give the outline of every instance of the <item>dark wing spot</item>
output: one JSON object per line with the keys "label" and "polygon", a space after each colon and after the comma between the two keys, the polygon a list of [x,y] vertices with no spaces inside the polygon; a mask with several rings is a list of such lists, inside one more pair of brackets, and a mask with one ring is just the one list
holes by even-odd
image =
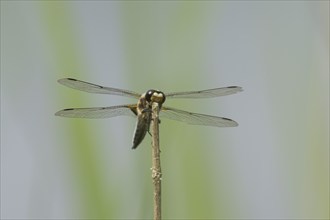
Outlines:
{"label": "dark wing spot", "polygon": [[137,117],[137,112],[136,108],[129,107],[129,108]]}
{"label": "dark wing spot", "polygon": [[73,108],[69,108],[67,109],[63,109],[63,111],[68,111],[75,110]]}
{"label": "dark wing spot", "polygon": [[232,119],[222,117],[222,119],[230,121],[234,121],[232,120],[230,120]]}
{"label": "dark wing spot", "polygon": [[226,87],[229,88],[239,88],[236,86],[228,86],[230,87]]}
{"label": "dark wing spot", "polygon": [[76,79],[70,78],[66,78],[69,80],[74,81],[78,81]]}

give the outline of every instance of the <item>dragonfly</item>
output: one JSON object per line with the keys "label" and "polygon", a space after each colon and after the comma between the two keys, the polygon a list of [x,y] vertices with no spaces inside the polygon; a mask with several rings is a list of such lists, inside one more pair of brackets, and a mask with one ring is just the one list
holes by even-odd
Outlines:
{"label": "dragonfly", "polygon": [[200,125],[220,127],[235,127],[239,124],[233,120],[228,118],[209,115],[190,112],[162,105],[166,99],[184,98],[191,99],[210,98],[234,94],[242,91],[242,88],[238,86],[232,86],[196,91],[180,92],[164,93],[155,89],[151,89],[141,95],[140,93],[111,87],[107,87],[71,78],[65,78],[57,80],[59,83],[70,88],[90,93],[114,95],[138,99],[137,103],[104,107],[78,108],[69,108],[61,110],[54,114],[58,116],[73,118],[88,118],[92,119],[101,118],[109,118],[119,116],[130,116],[137,117],[137,121],[133,139],[132,149],[136,149],[143,140],[146,134],[149,130],[152,119],[152,104],[156,102],[159,106],[160,112],[160,118],[165,118],[182,122],[194,125]]}

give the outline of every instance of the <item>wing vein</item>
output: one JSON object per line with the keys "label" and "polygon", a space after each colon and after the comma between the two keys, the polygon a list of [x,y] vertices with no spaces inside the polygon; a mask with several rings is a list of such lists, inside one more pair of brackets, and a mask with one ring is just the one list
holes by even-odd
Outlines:
{"label": "wing vein", "polygon": [[106,94],[122,96],[134,98],[138,99],[140,96],[140,94],[132,91],[114,88],[110,87],[106,87],[86,82],[75,79],[69,78],[65,78],[58,80],[59,83],[70,88],[90,93]]}

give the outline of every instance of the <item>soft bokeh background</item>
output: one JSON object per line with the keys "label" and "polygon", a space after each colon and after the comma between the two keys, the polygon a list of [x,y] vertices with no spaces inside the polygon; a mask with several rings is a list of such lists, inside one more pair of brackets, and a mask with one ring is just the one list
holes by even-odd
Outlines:
{"label": "soft bokeh background", "polygon": [[62,108],[77,107],[106,106],[136,102],[127,98],[84,93],[61,86],[56,80],[67,76],[103,85],[143,92],[150,88],[157,88],[165,92],[203,89],[234,85],[243,86],[244,92],[231,96],[205,100],[168,100],[167,105],[196,112],[232,118],[241,124],[236,128],[222,128],[194,126],[168,120],[161,120],[161,138],[163,181],[163,218],[264,219],[316,219],[329,218],[329,1],[234,1],[181,2],[169,1],[154,2],[148,1],[1,1],[1,219],[66,219],[70,218],[143,219],[152,217],[151,152],[149,135],[137,150],[131,150],[131,140],[135,125],[134,118],[121,117],[102,120],[71,119],[55,117],[54,113]]}

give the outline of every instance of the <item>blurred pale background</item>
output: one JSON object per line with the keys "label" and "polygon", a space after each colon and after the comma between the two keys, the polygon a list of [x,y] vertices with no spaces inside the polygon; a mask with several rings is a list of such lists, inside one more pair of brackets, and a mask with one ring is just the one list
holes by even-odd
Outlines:
{"label": "blurred pale background", "polygon": [[136,151],[130,149],[136,119],[124,117],[101,120],[67,119],[53,116],[55,112],[63,108],[76,107],[106,106],[136,102],[127,98],[84,93],[61,86],[56,80],[67,76],[103,85],[143,92],[150,88],[156,88],[165,92],[204,89],[234,85],[243,86],[244,92],[226,97],[203,100],[168,100],[167,105],[196,112],[232,118],[241,124],[236,128],[222,128],[194,126],[164,119],[161,124],[161,138],[163,181],[163,218],[262,219],[316,219],[329,218],[329,1],[269,1],[240,2],[210,1],[206,2],[92,1],[1,1],[1,219],[55,219],[84,218],[121,219],[144,219],[152,217],[151,153],[149,135]]}

